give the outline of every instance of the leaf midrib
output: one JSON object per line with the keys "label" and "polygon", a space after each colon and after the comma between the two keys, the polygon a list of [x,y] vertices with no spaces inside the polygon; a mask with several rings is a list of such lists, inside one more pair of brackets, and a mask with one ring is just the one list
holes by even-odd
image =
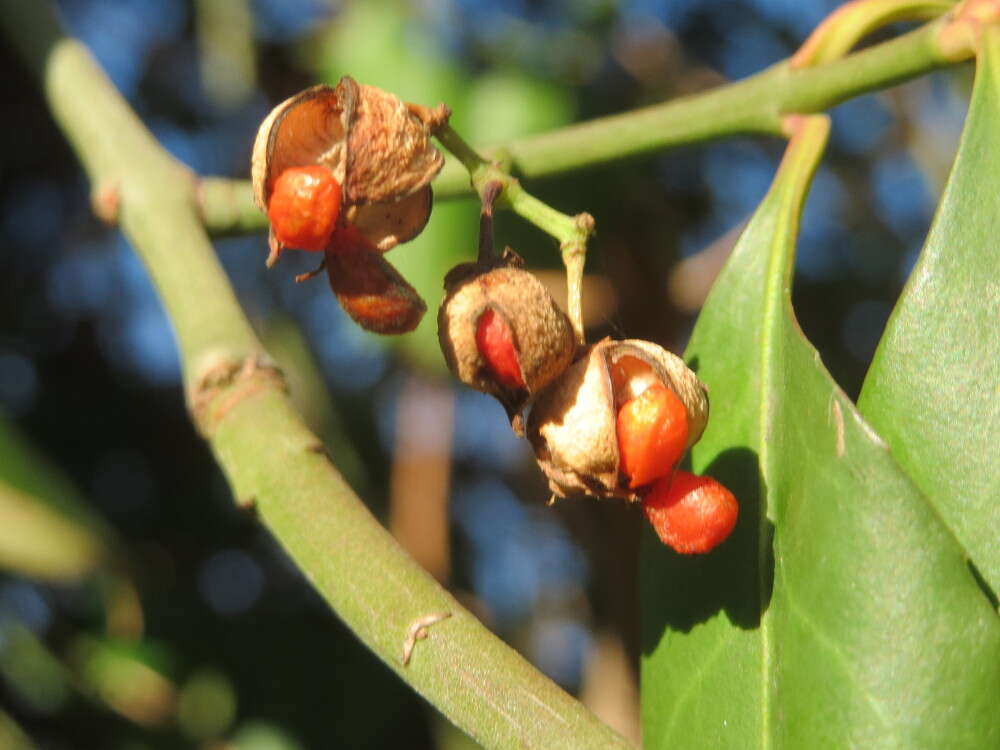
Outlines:
{"label": "leaf midrib", "polygon": [[[762,320],[761,396],[759,414],[759,451],[760,471],[757,564],[758,605],[760,613],[761,665],[761,744],[762,750],[770,750],[774,744],[772,720],[773,716],[773,628],[767,615],[765,598],[768,555],[767,479],[772,475],[770,440],[771,426],[773,419],[771,405],[778,396],[774,391],[775,375],[781,366],[774,344],[786,322],[785,316],[794,321],[794,312],[791,306],[790,289],[798,222],[813,174],[822,155],[829,129],[829,122],[818,117],[801,125],[802,130],[791,139],[779,172],[786,167],[791,173],[776,196],[775,224],[770,232]],[[776,570],[780,562],[776,548],[773,553]]]}

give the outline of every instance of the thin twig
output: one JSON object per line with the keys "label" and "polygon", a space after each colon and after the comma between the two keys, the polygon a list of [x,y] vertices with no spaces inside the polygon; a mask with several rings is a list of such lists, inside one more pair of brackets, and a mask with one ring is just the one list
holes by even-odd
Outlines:
{"label": "thin twig", "polygon": [[483,232],[489,228],[489,244],[492,249],[492,208],[494,204],[504,206],[544,231],[558,241],[567,275],[567,311],[578,345],[583,345],[585,341],[582,313],[582,280],[586,257],[587,242],[594,231],[594,218],[585,212],[572,217],[562,213],[536,198],[525,190],[518,180],[512,176],[497,163],[489,162],[474,149],[449,125],[443,125],[435,134],[442,145],[462,162],[468,172],[470,181],[480,196],[484,206],[489,202],[490,210],[486,229],[481,223],[480,238],[480,260],[483,256]]}
{"label": "thin twig", "polygon": [[503,188],[503,184],[498,181],[492,181],[486,185],[483,191],[481,201],[478,260],[481,264],[487,262],[495,257],[493,219],[494,205]]}

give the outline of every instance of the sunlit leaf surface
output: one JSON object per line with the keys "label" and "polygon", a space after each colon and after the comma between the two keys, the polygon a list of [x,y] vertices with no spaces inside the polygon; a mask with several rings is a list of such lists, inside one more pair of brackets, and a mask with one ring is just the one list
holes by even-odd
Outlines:
{"label": "sunlit leaf surface", "polygon": [[734,490],[741,503],[741,517],[733,537],[711,555],[681,558],[646,534],[643,543],[641,577],[643,604],[642,714],[645,748],[995,747],[1000,740],[1000,623],[968,568],[961,548],[930,505],[833,381],[794,321],[789,292],[798,216],[827,134],[827,120],[816,116],[802,122],[771,189],[742,236],[699,320],[686,356],[710,388],[713,418],[693,454],[694,470],[714,475]]}
{"label": "sunlit leaf surface", "polygon": [[1000,591],[1000,30],[995,29],[985,36],[969,112],[957,157],[926,245],[890,320],[861,393],[859,408],[889,444],[896,458],[933,503],[994,592]]}

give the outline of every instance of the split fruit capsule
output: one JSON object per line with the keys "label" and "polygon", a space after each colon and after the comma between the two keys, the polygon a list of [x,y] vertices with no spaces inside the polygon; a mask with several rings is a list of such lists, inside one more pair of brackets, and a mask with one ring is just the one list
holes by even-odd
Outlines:
{"label": "split fruit capsule", "polygon": [[[433,109],[403,102],[390,93],[343,77],[336,87],[318,85],[305,90],[276,106],[258,129],[252,156],[252,185],[255,202],[264,211],[282,213],[280,206],[300,201],[305,180],[317,180],[326,193],[340,192],[336,217],[356,227],[381,253],[418,235],[429,218],[432,202],[430,183],[443,166],[443,156],[431,143],[431,134],[450,116],[443,104]],[[330,216],[331,200],[324,198],[321,212],[306,204],[305,209],[319,219],[316,231],[307,232],[308,249],[314,249]],[[276,261],[285,246],[301,247],[294,242],[282,240],[283,230],[272,231],[269,265]],[[287,192],[282,183],[289,178],[298,182],[298,189]],[[308,172],[292,172],[293,177],[285,177],[289,169],[309,168]],[[271,207],[277,191],[279,206]],[[298,240],[293,231],[290,238]]]}
{"label": "split fruit capsule", "polygon": [[258,130],[252,157],[252,184],[255,203],[268,213],[271,223],[267,266],[273,265],[286,247],[325,253],[330,282],[345,310],[364,328],[379,333],[401,333],[415,328],[426,307],[414,290],[381,254],[419,235],[428,220],[432,204],[431,182],[443,166],[443,157],[430,140],[435,130],[448,120],[449,113],[444,104],[432,109],[404,102],[388,92],[343,77],[336,87],[317,85],[289,98],[273,109]]}
{"label": "split fruit capsule", "polygon": [[671,475],[686,451],[700,438],[708,418],[708,390],[679,357],[646,340],[603,340],[593,346],[537,397],[528,418],[527,434],[553,494],[562,497],[590,495],[600,498],[620,498],[635,502],[641,500],[652,483]]}
{"label": "split fruit capsule", "polygon": [[576,348],[572,327],[567,317],[539,280],[524,268],[519,256],[507,247],[501,258],[489,262],[461,264],[450,271],[445,279],[446,294],[438,313],[439,342],[448,367],[459,380],[475,389],[495,396],[506,409],[516,432],[521,430],[520,412],[531,398],[554,380],[570,365]]}

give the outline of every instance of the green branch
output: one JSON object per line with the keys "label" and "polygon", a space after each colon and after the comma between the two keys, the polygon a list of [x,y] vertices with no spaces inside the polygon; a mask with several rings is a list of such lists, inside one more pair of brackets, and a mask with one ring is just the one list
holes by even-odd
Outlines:
{"label": "green branch", "polygon": [[[236,301],[202,226],[196,181],[157,144],[82,45],[63,37],[47,3],[0,0],[0,24],[41,80],[53,114],[82,161],[96,191],[113,201],[122,229],[146,265],[172,321],[182,356],[189,404],[241,503],[252,506],[318,591],[370,649],[449,718],[487,747],[594,748],[629,747],[628,743],[496,637],[400,549],[349,488],[289,403],[280,374],[273,368]],[[413,650],[404,664],[404,646]]]}
{"label": "green branch", "polygon": [[[512,141],[502,146],[515,172],[531,179],[719,137],[743,133],[781,135],[781,119],[784,114],[821,112],[854,96],[902,81],[947,63],[936,45],[940,19],[899,37],[824,66],[793,70],[786,60],[748,78],[702,93]],[[442,176],[434,187],[440,196],[461,192],[460,181],[450,172]]]}
{"label": "green branch", "polygon": [[790,60],[792,68],[803,68],[832,62],[843,57],[863,38],[874,31],[894,22],[916,20],[927,21],[938,17],[951,9],[958,0],[851,0],[833,11],[812,33]]}
{"label": "green branch", "polygon": [[[957,55],[945,47],[941,36],[949,21],[945,16],[906,34],[821,66],[796,68],[788,59],[745,79],[704,92],[514,140],[497,147],[484,149],[487,158],[498,160],[506,171],[527,178],[538,178],[735,134],[780,135],[783,115],[820,113],[846,100],[873,90],[885,88],[970,56],[963,52]],[[225,202],[203,207],[203,215],[210,231],[241,231],[266,229],[267,217],[250,205],[248,187],[236,190],[244,205],[237,209]],[[438,199],[470,195],[469,177],[460,160],[449,159],[433,187]],[[212,192],[226,183],[211,183]],[[222,206],[217,217],[213,206]]]}
{"label": "green branch", "polygon": [[226,235],[266,231],[269,225],[267,215],[258,208],[253,199],[252,187],[250,181],[218,177],[203,177],[198,182],[196,197],[198,209],[205,226],[215,235]]}

